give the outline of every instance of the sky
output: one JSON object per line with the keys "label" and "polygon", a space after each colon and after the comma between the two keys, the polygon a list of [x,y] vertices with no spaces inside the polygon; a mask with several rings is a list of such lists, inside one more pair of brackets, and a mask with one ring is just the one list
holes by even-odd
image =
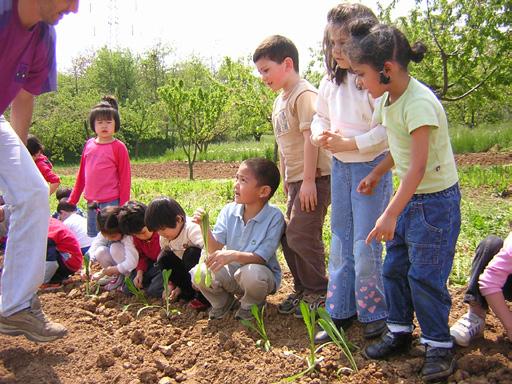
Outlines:
{"label": "sky", "polygon": [[[57,26],[57,62],[59,71],[70,70],[72,59],[82,54],[93,51],[104,46],[114,49],[119,48],[128,48],[135,53],[141,53],[160,43],[173,48],[175,60],[180,61],[194,55],[214,65],[222,60],[224,56],[236,58],[249,56],[261,41],[269,35],[280,34],[290,38],[297,45],[302,70],[310,60],[309,48],[316,48],[320,46],[328,10],[338,4],[340,0],[261,0],[254,1],[240,0],[183,0],[179,1],[165,0],[80,0],[79,13],[66,15]],[[399,12],[404,12],[412,6],[414,0],[401,0]],[[376,0],[363,0],[362,3],[370,7],[377,13]],[[390,0],[382,0],[382,4],[388,4]]]}

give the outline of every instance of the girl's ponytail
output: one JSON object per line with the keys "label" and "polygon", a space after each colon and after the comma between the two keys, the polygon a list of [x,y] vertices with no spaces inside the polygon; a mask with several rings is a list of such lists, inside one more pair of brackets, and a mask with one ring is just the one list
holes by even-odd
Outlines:
{"label": "girl's ponytail", "polygon": [[418,63],[422,61],[427,51],[427,47],[421,42],[416,42],[416,44],[415,42],[411,48],[410,57],[410,58],[413,62]]}
{"label": "girl's ponytail", "polygon": [[110,95],[106,95],[102,97],[101,101],[105,101],[106,102],[113,108],[117,111],[118,111],[118,104],[117,100],[114,96]]}

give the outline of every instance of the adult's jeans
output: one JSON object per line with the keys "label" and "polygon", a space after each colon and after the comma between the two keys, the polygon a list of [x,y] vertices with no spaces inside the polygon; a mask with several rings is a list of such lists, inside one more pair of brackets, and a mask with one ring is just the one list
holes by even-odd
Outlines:
{"label": "adult's jeans", "polygon": [[10,221],[1,282],[0,312],[1,316],[8,316],[26,308],[30,307],[30,301],[42,283],[45,270],[46,249],[48,229],[48,222],[50,214],[48,198],[48,186],[25,146],[11,126],[4,117],[0,115],[0,190],[10,211]]}
{"label": "adult's jeans", "polygon": [[373,241],[368,246],[365,242],[366,238],[374,226],[376,221],[389,202],[392,191],[392,181],[390,172],[383,176],[371,195],[363,195],[356,190],[361,180],[369,174],[382,159],[382,155],[369,162],[353,163],[344,163],[333,157],[331,180],[331,226],[332,234],[330,255],[328,268],[329,272],[329,281],[327,294],[326,307],[331,317],[338,319],[348,318],[357,313],[359,321],[365,323],[387,318],[388,314],[382,279],[382,246],[380,242]]}
{"label": "adult's jeans", "polygon": [[449,330],[448,319],[451,306],[451,300],[446,283],[452,268],[456,243],[460,230],[461,219],[460,212],[460,194],[458,183],[451,187],[436,193],[414,195],[398,218],[393,240],[387,242],[387,253],[383,267],[384,288],[389,309],[388,324],[393,332],[393,325],[412,328],[414,312],[421,328],[422,335],[421,342],[434,347],[451,347],[452,343]]}

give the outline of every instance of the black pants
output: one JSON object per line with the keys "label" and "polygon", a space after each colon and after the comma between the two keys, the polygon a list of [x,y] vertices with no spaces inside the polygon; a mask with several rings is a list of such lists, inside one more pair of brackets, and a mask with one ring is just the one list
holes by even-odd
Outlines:
{"label": "black pants", "polygon": [[[146,292],[146,294],[150,297],[160,298],[162,296],[163,288],[163,279],[161,271],[157,264],[153,263],[148,263],[148,268],[146,272],[144,272],[142,282],[143,288]],[[128,295],[132,295],[128,288],[124,284],[123,288],[123,292]],[[133,281],[138,271],[134,270],[130,274],[130,279]]]}
{"label": "black pants", "polygon": [[[468,303],[475,302],[479,304],[483,309],[488,309],[488,305],[485,299],[480,293],[478,281],[480,276],[483,272],[488,264],[503,246],[503,240],[496,236],[491,235],[481,241],[476,249],[474,257],[472,262],[470,279],[468,285],[464,298],[464,302]],[[510,275],[502,289],[506,300],[512,300],[512,275]]]}
{"label": "black pants", "polygon": [[58,268],[55,273],[50,280],[49,283],[61,283],[74,273],[68,269],[64,262],[64,259],[62,255],[56,248],[52,240],[48,240],[46,259],[46,261],[57,261],[58,265]]}
{"label": "black pants", "polygon": [[173,251],[167,250],[162,251],[158,264],[162,270],[171,269],[170,282],[181,289],[180,299],[189,301],[195,298],[207,304],[208,302],[204,296],[199,291],[193,290],[191,277],[189,272],[193,267],[197,265],[201,255],[201,249],[196,247],[190,247],[184,251],[183,258],[179,258]]}

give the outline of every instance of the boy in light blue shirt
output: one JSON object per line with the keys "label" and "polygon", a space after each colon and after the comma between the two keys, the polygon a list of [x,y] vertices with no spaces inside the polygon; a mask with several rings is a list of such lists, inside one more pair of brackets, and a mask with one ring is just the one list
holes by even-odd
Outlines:
{"label": "boy in light blue shirt", "polygon": [[[219,214],[213,232],[209,231],[208,248],[209,254],[205,264],[213,274],[212,284],[207,288],[204,281],[206,269],[202,266],[201,283],[197,286],[212,306],[209,315],[209,319],[222,319],[236,303],[235,295],[240,296],[240,307],[235,315],[236,319],[252,319],[251,306],[256,303],[260,308],[265,304],[267,295],[277,292],[281,279],[281,270],[277,259],[276,252],[282,236],[285,222],[282,212],[276,207],[269,205],[268,201],[279,186],[280,174],[276,165],[271,161],[261,158],[254,158],[243,161],[236,174],[235,191],[235,201],[226,205]],[[192,220],[201,225],[203,210],[198,210]],[[189,272],[194,276],[197,266]]]}

